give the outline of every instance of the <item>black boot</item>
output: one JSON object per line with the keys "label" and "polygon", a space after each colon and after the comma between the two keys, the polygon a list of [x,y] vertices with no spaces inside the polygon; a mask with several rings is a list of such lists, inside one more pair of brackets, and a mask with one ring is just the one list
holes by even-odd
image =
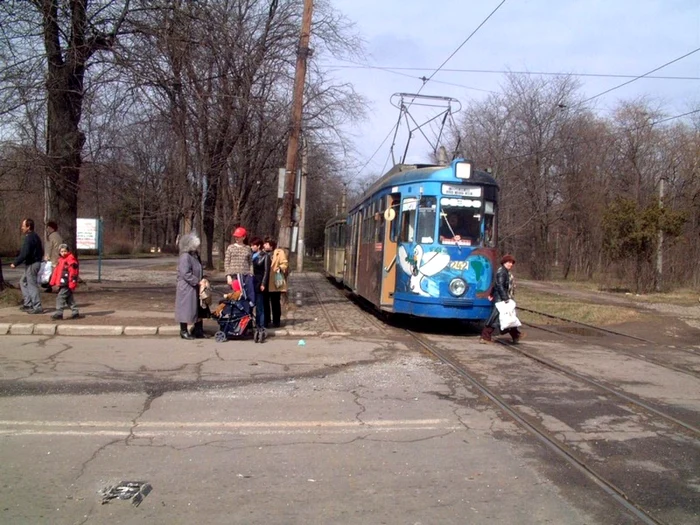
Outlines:
{"label": "black boot", "polygon": [[196,339],[202,339],[206,337],[203,330],[203,322],[199,321],[195,323],[195,324],[192,331],[192,336]]}
{"label": "black boot", "polygon": [[194,338],[189,332],[187,329],[187,323],[180,323],[180,338],[190,340],[194,339]]}

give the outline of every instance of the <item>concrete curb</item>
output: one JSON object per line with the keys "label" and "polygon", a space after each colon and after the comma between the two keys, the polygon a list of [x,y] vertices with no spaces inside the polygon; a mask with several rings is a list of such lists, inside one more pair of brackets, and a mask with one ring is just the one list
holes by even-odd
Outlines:
{"label": "concrete curb", "polygon": [[[85,325],[41,323],[36,324],[24,323],[0,323],[0,336],[5,335],[86,336],[159,336],[172,337],[179,336],[180,330],[178,325],[143,326],[99,325]],[[274,329],[268,329],[268,336],[279,337],[345,337],[350,336],[351,332],[336,332],[328,331],[324,332],[304,330]]]}

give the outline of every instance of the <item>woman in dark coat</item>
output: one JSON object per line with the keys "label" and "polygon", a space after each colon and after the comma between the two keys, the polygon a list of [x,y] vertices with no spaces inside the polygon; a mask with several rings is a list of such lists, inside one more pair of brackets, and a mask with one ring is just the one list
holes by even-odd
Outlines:
{"label": "woman in dark coat", "polygon": [[[199,288],[203,278],[203,272],[202,265],[197,252],[200,246],[201,242],[196,233],[192,232],[182,236],[179,242],[179,258],[178,262],[175,313],[175,320],[180,323],[180,337],[188,340],[204,337],[202,321],[199,317]],[[187,324],[193,324],[192,334],[188,330]]]}
{"label": "woman in dark coat", "polygon": [[[493,301],[492,311],[481,333],[480,343],[491,343],[494,330],[499,326],[499,313],[494,304],[502,301],[507,302],[513,299],[514,287],[514,279],[511,270],[515,263],[515,258],[511,255],[507,254],[502,257],[500,266],[496,273],[494,286],[492,292],[492,303]],[[508,330],[515,344],[522,338],[523,334],[516,326]]]}

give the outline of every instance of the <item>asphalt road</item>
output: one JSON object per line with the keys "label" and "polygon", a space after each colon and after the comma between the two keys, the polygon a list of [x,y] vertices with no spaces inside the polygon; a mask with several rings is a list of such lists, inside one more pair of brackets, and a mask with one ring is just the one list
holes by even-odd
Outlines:
{"label": "asphalt road", "polygon": [[[564,468],[557,477],[566,480],[557,484],[548,475],[554,467],[540,446],[454,377],[452,370],[395,341],[365,338],[315,338],[302,345],[295,339],[273,339],[261,346],[245,340],[219,344],[209,340],[193,342],[178,339],[9,336],[0,338],[0,429],[3,488],[0,492],[0,523],[103,523],[420,524],[582,524],[635,522]],[[153,488],[138,508],[118,499],[102,505],[101,491],[122,481],[147,481]]]}

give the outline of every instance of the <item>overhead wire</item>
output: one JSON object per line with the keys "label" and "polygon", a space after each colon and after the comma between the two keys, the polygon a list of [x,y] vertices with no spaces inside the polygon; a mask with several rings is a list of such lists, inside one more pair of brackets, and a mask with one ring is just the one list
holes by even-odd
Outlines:
{"label": "overhead wire", "polygon": [[[485,24],[501,7],[507,0],[502,0],[486,17],[467,37],[440,65],[429,77],[423,77],[419,79],[423,82],[420,88],[416,94],[418,95],[426,85],[456,54]],[[397,123],[390,131],[377,149],[366,163],[362,167],[351,179],[352,180],[358,177],[369,163],[371,162],[388,138],[398,125]],[[409,103],[410,108],[411,103]]]}
{"label": "overhead wire", "polygon": [[666,67],[687,57],[699,51],[700,51],[700,47],[685,54],[649,71],[632,79],[604,91],[586,99],[577,104],[582,105],[593,100],[613,91],[630,84]]}
{"label": "overhead wire", "polygon": [[[564,76],[579,77],[602,78],[628,78],[639,79],[640,75],[625,74],[617,73],[587,73],[532,71],[518,70],[463,69],[451,68],[444,68],[440,71],[446,72],[463,73],[492,74],[510,74],[534,76]],[[323,67],[342,69],[376,69],[412,78],[418,78],[400,71],[425,71],[426,67],[406,67],[384,66],[373,65],[347,60],[351,65],[335,64],[328,64]],[[692,76],[672,76],[652,75],[648,73],[642,76],[646,79],[673,80],[700,80],[700,77]],[[476,90],[478,88],[467,88]]]}

